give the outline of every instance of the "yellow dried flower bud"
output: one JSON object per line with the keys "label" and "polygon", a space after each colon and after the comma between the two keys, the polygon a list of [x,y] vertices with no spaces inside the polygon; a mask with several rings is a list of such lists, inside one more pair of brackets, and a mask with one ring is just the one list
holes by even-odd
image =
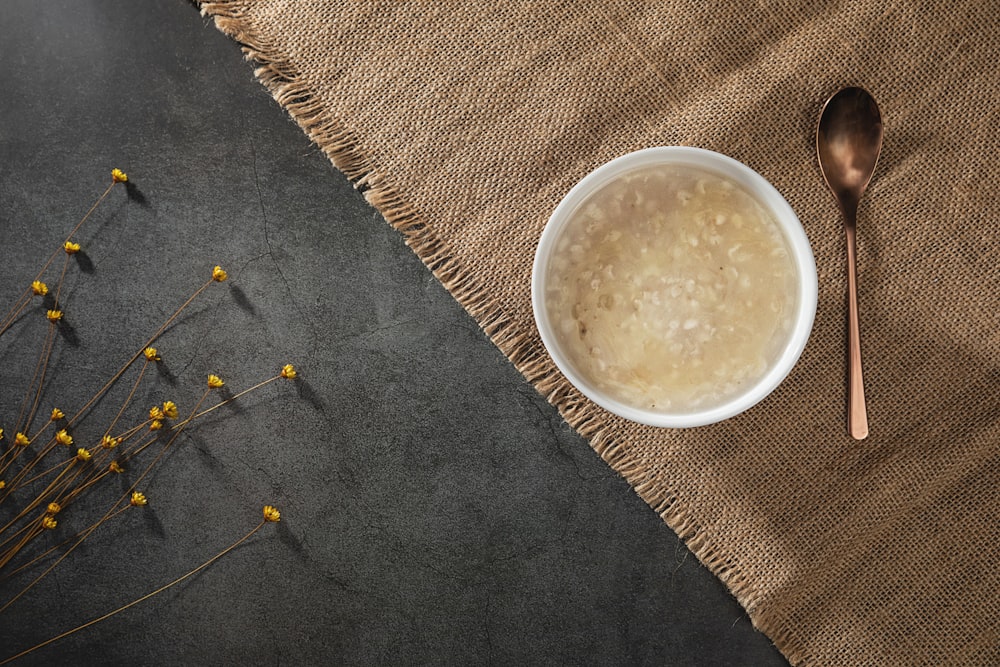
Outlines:
{"label": "yellow dried flower bud", "polygon": [[76,457],[78,461],[84,462],[89,461],[92,457],[91,453],[87,449],[83,448],[78,448]]}
{"label": "yellow dried flower bud", "polygon": [[55,529],[57,525],[57,521],[50,515],[46,515],[42,518],[41,523],[42,527],[49,530]]}
{"label": "yellow dried flower bud", "polygon": [[164,413],[162,409],[158,406],[153,405],[149,411],[149,416],[151,420],[164,420]]}
{"label": "yellow dried flower bud", "polygon": [[64,250],[67,254],[75,254],[79,252],[81,248],[80,244],[69,241],[65,241],[63,246]]}
{"label": "yellow dried flower bud", "polygon": [[133,506],[143,506],[147,505],[147,498],[140,492],[137,491],[132,493],[130,503]]}
{"label": "yellow dried flower bud", "polygon": [[2,428],[0,428],[0,440],[3,440],[4,435],[4,432]]}
{"label": "yellow dried flower bud", "polygon": [[51,421],[57,421],[64,418],[65,414],[58,408],[53,408],[52,412],[50,416]]}
{"label": "yellow dried flower bud", "polygon": [[56,442],[63,445],[69,446],[73,444],[73,438],[65,429],[61,429],[56,433],[55,438]]}
{"label": "yellow dried flower bud", "polygon": [[162,421],[157,420],[153,420],[150,424],[149,431],[157,431],[161,429],[163,425]]}
{"label": "yellow dried flower bud", "polygon": [[50,515],[54,515],[59,513],[62,509],[60,505],[56,502],[50,502],[47,507],[47,511]]}
{"label": "yellow dried flower bud", "polygon": [[19,446],[26,446],[31,443],[29,439],[24,433],[18,432],[15,437],[15,444]]}
{"label": "yellow dried flower bud", "polygon": [[157,348],[152,347],[148,347],[144,349],[143,353],[145,357],[149,361],[158,361],[162,358],[158,354]]}
{"label": "yellow dried flower bud", "polygon": [[101,443],[101,447],[104,449],[112,449],[121,443],[122,439],[113,437],[109,435],[103,435]]}
{"label": "yellow dried flower bud", "polygon": [[170,419],[177,419],[179,414],[177,405],[172,401],[167,401],[163,402],[162,410],[165,416]]}
{"label": "yellow dried flower bud", "polygon": [[280,374],[282,378],[291,379],[295,379],[297,376],[297,372],[292,364],[286,364],[282,369]]}
{"label": "yellow dried flower bud", "polygon": [[4,480],[0,480],[0,490],[4,489],[6,485],[5,481]]}
{"label": "yellow dried flower bud", "polygon": [[48,293],[48,289],[47,285],[43,282],[36,280],[31,285],[33,294],[36,296],[44,296]]}
{"label": "yellow dried flower bud", "polygon": [[109,466],[109,470],[114,473],[120,474],[120,473],[124,472],[124,468],[116,461],[111,461]]}
{"label": "yellow dried flower bud", "polygon": [[46,311],[46,316],[49,321],[53,323],[57,322],[62,319],[63,315],[63,311],[51,309]]}
{"label": "yellow dried flower bud", "polygon": [[117,168],[112,170],[112,174],[113,182],[118,183],[125,183],[128,181],[128,177],[126,173]]}
{"label": "yellow dried flower bud", "polygon": [[265,521],[270,522],[278,522],[280,519],[280,513],[277,508],[269,505],[263,507],[263,516]]}
{"label": "yellow dried flower bud", "polygon": [[228,276],[227,272],[217,265],[213,268],[212,275],[212,280],[218,282],[222,282],[227,280]]}
{"label": "yellow dried flower bud", "polygon": [[223,380],[214,374],[209,374],[207,382],[209,388],[221,388],[224,384]]}

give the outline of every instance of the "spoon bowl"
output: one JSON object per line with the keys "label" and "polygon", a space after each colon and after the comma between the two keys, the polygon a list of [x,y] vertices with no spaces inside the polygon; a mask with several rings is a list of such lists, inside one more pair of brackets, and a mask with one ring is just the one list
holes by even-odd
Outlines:
{"label": "spoon bowl", "polygon": [[822,111],[817,132],[817,151],[819,161],[826,183],[841,204],[852,203],[856,206],[870,181],[879,157],[883,140],[883,127],[880,111],[873,97],[862,88],[843,88],[828,100]]}
{"label": "spoon bowl", "polygon": [[864,388],[857,292],[856,247],[857,206],[873,175],[882,147],[884,131],[880,111],[873,97],[865,89],[850,87],[836,92],[824,105],[817,128],[816,141],[818,161],[826,183],[836,198],[843,214],[847,247],[848,341],[848,431],[853,438],[862,439],[869,434]]}

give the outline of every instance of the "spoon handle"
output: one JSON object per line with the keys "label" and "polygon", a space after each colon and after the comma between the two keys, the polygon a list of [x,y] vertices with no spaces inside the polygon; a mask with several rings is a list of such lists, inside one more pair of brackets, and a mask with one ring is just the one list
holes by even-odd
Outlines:
{"label": "spoon handle", "polygon": [[848,433],[857,440],[866,438],[869,433],[864,390],[857,293],[856,248],[856,210],[844,210],[846,240],[847,244],[848,332]]}

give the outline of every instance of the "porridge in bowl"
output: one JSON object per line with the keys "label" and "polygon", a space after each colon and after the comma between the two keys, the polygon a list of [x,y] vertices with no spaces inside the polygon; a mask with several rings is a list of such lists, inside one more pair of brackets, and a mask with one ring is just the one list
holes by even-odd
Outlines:
{"label": "porridge in bowl", "polygon": [[666,164],[646,166],[628,171],[593,192],[573,210],[555,242],[546,270],[544,300],[552,330],[570,365],[595,388],[626,405],[656,412],[685,412],[709,409],[726,403],[758,383],[783,352],[795,327],[800,279],[790,247],[773,215],[742,187],[724,176],[698,168]]}

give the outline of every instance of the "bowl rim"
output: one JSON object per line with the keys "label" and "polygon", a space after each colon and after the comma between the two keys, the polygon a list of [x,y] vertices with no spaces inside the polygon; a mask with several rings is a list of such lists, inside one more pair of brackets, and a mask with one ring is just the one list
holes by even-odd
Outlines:
{"label": "bowl rim", "polygon": [[[575,184],[563,198],[548,219],[539,239],[532,267],[531,294],[535,322],[544,346],[557,367],[571,384],[597,405],[628,420],[655,427],[684,428],[703,426],[719,422],[748,410],[769,395],[785,379],[797,362],[812,332],[818,299],[818,280],[814,256],[806,233],[793,209],[772,184],[750,167],[726,155],[706,149],[686,146],[654,146],[625,154],[597,167]],[[776,363],[749,389],[721,405],[695,412],[675,413],[646,410],[622,403],[597,389],[577,372],[561,350],[552,328],[544,301],[545,273],[557,239],[576,208],[593,192],[624,173],[644,167],[663,164],[696,167],[723,176],[744,187],[758,202],[772,213],[789,246],[799,274],[799,297],[792,332]]]}

